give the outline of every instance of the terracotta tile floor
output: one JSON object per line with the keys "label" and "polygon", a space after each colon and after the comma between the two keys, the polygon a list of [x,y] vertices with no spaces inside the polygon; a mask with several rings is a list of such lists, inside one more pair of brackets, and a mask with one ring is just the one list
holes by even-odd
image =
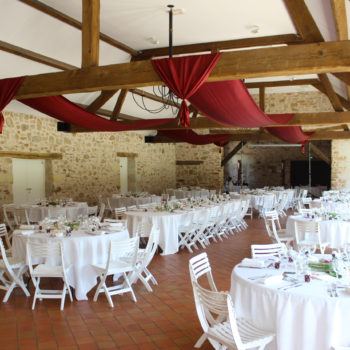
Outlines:
{"label": "terracotta tile floor", "polygon": [[[66,301],[64,312],[59,312],[59,301],[49,300],[38,302],[35,311],[31,311],[31,298],[27,298],[19,291],[15,291],[8,303],[0,305],[0,349],[8,350],[15,349],[28,350],[35,349],[46,350],[50,349],[81,350],[104,349],[143,349],[191,349],[202,332],[196,316],[188,270],[188,260],[192,255],[186,251],[182,251],[178,254],[164,257],[157,254],[150,267],[160,285],[154,287],[154,293],[148,293],[140,282],[134,288],[139,302],[133,303],[129,295],[115,296],[115,309],[109,308],[105,297],[102,293],[96,303],[92,302],[93,292],[89,293],[89,301]],[[262,220],[248,220],[249,228],[245,231],[232,236],[223,242],[211,244],[206,250],[211,262],[216,283],[221,290],[228,290],[230,286],[230,276],[233,266],[246,256],[250,256],[250,243],[269,243]],[[207,342],[201,349],[212,349]],[[1,290],[0,299],[4,296]]]}

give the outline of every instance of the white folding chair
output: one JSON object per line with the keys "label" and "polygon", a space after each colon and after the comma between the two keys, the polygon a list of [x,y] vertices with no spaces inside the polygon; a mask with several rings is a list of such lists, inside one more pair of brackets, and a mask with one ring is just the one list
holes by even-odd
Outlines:
{"label": "white folding chair", "polygon": [[137,206],[135,205],[129,205],[131,206],[127,206],[127,210],[129,211],[130,210],[136,210],[137,208]]}
{"label": "white folding chair", "polygon": [[27,266],[24,261],[17,260],[11,257],[7,257],[6,251],[2,241],[0,239],[0,251],[1,255],[0,266],[0,289],[7,291],[2,301],[5,303],[7,302],[13,290],[17,287],[21,288],[26,296],[29,298],[30,294],[23,280],[23,274],[27,271]]}
{"label": "white folding chair", "polygon": [[104,214],[106,205],[105,204],[101,202],[98,213],[98,217],[101,223],[103,220]]}
{"label": "white folding chair", "polygon": [[136,278],[130,282],[135,284],[138,278],[141,281],[149,292],[153,291],[149,281],[151,281],[154,285],[158,284],[152,273],[149,271],[148,267],[152,260],[157,250],[159,242],[159,229],[152,227],[147,244],[146,249],[138,249],[137,260],[137,267]]}
{"label": "white folding chair", "polygon": [[280,223],[277,211],[275,210],[271,211],[265,212],[264,217],[264,221],[267,232],[273,243],[285,243],[289,247],[294,240],[294,236],[288,236],[286,232],[286,229],[282,229]]}
{"label": "white folding chair", "polygon": [[193,288],[197,313],[202,327],[208,339],[215,349],[235,349],[239,350],[254,349],[262,350],[273,340],[275,335],[271,332],[258,328],[249,320],[242,318],[237,318],[235,314],[231,296],[226,292],[219,292],[206,289],[200,286],[197,282],[193,282]]}
{"label": "white folding chair", "polygon": [[11,237],[8,233],[7,229],[5,224],[0,224],[0,240],[4,243],[6,244],[7,250],[6,248],[6,253],[7,255],[11,255],[12,253],[12,247],[10,239]]}
{"label": "white folding chair", "polygon": [[[110,241],[109,255],[106,264],[102,265],[93,265],[93,266],[99,274],[100,282],[97,286],[93,301],[97,302],[98,294],[104,292],[110,306],[114,308],[114,305],[111,296],[118,294],[123,294],[129,292],[132,294],[132,298],[135,303],[137,301],[129,279],[128,273],[138,272],[136,267],[139,244],[139,237],[134,237],[129,239],[121,241],[115,240]],[[107,288],[106,281],[108,275],[122,274],[124,279],[124,283],[111,286]]]}
{"label": "white folding chair", "polygon": [[286,251],[286,248],[285,244],[281,243],[276,243],[272,244],[259,244],[251,245],[251,252],[252,258],[259,258],[278,257]]}
{"label": "white folding chair", "polygon": [[26,224],[29,225],[30,223],[27,208],[25,207],[17,207],[15,208],[14,209],[14,220],[16,225]]}
{"label": "white folding chair", "polygon": [[204,252],[198,255],[197,255],[189,260],[189,272],[190,270],[191,281],[195,281],[198,282],[201,277],[205,276],[208,284],[213,291],[217,291],[217,287],[216,286],[212,275],[212,271],[209,260],[207,255],[208,254]]}
{"label": "white folding chair", "polygon": [[312,250],[318,248],[323,255],[326,248],[330,244],[327,242],[322,242],[319,223],[317,221],[313,221],[295,220],[294,224],[295,232],[295,238],[296,244],[298,249],[307,248]]}
{"label": "white folding chair", "polygon": [[[212,291],[218,291],[213,277],[211,268],[207,253],[204,252],[194,257],[189,260],[189,267],[191,282],[198,282],[204,275],[206,278],[206,282],[209,286]],[[197,341],[194,347],[198,348],[201,347],[207,338],[205,332]]]}
{"label": "white folding chair", "polygon": [[16,224],[15,220],[15,216],[14,212],[15,208],[13,204],[4,204],[3,207],[3,212],[4,220],[7,225],[10,229],[12,231],[13,231]]}
{"label": "white folding chair", "polygon": [[93,207],[88,207],[88,215],[91,216],[97,216],[98,212],[98,206],[91,206]]}
{"label": "white folding chair", "polygon": [[[71,291],[67,281],[67,274],[71,266],[66,267],[65,264],[63,254],[63,249],[60,241],[51,241],[43,242],[40,240],[32,238],[28,240],[26,248],[27,250],[27,257],[30,274],[35,288],[35,292],[32,306],[32,310],[34,310],[37,299],[61,299],[60,310],[62,311],[64,307],[66,293],[68,292],[71,302],[73,301]],[[63,280],[63,286],[62,290],[45,290],[40,288],[40,282],[42,278],[58,278]]]}
{"label": "white folding chair", "polygon": [[67,211],[65,207],[59,207],[49,206],[48,209],[48,216],[50,219],[54,219],[65,218],[67,217]]}
{"label": "white folding chair", "polygon": [[145,209],[149,208],[150,204],[148,203],[144,204],[141,204],[137,205],[138,209]]}
{"label": "white folding chair", "polygon": [[118,207],[120,208],[116,208],[114,209],[115,217],[116,219],[121,220],[126,218],[125,211],[126,213],[127,209],[126,207]]}

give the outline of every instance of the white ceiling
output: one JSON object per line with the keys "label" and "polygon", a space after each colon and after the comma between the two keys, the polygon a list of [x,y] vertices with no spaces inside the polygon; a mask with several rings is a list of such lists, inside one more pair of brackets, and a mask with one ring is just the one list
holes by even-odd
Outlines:
{"label": "white ceiling", "polygon": [[[163,47],[168,45],[168,17],[165,6],[171,2],[178,8],[183,8],[185,13],[174,17],[174,45],[226,40],[251,37],[295,33],[294,27],[287,12],[282,0],[194,0],[174,0],[173,2],[157,0],[101,0],[101,31],[135,49]],[[0,40],[31,50],[76,66],[80,66],[81,58],[81,32],[76,29],[30,7],[16,0],[0,0]],[[0,78],[57,71],[56,69],[7,53],[0,51]],[[336,34],[329,0],[306,0],[308,6],[326,40],[336,40]],[[130,60],[130,55],[101,41],[100,46],[100,65],[126,62]],[[44,3],[76,19],[81,21],[81,0],[40,0]],[[139,109],[135,104],[129,92],[121,112],[143,118],[166,117],[172,116],[169,112],[156,115],[152,115]],[[94,93],[69,95],[67,97],[76,102],[87,104],[93,101],[99,93]],[[305,86],[267,89],[267,93],[282,92],[308,91],[313,89]],[[6,109],[26,112],[29,108],[13,101]],[[338,92],[344,95],[344,88],[339,81],[335,79],[335,87]],[[113,109],[117,95],[105,104],[104,108]],[[250,33],[253,25],[260,27],[258,34]],[[160,42],[157,46],[152,44],[148,38],[153,37]],[[154,108],[158,104],[150,101],[149,105]],[[350,17],[350,5],[347,1],[347,9]],[[284,76],[273,80],[286,79]],[[300,76],[294,78],[305,78]]]}

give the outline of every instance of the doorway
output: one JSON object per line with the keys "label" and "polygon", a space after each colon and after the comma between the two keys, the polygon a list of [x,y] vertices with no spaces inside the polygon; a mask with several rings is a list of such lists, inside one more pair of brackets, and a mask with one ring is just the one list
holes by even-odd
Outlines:
{"label": "doorway", "polygon": [[[331,167],[326,162],[322,161],[316,161],[312,160],[311,165],[311,186],[327,186],[327,188],[330,188],[331,176]],[[308,161],[291,161],[291,187],[298,186],[307,186],[309,182],[309,166]]]}
{"label": "doorway", "polygon": [[120,193],[124,194],[128,192],[128,158],[126,157],[119,157],[119,164],[120,182]]}
{"label": "doorway", "polygon": [[45,198],[45,160],[22,159],[14,158],[12,159],[13,189],[13,202],[16,204],[33,204],[44,198]]}

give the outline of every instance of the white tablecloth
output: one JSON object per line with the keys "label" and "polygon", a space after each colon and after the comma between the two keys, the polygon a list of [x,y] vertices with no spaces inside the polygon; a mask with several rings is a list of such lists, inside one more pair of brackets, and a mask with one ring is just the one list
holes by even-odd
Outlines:
{"label": "white tablecloth", "polygon": [[[162,255],[174,254],[178,252],[179,246],[179,241],[178,234],[181,227],[195,221],[197,216],[208,215],[212,207],[219,207],[219,204],[206,207],[201,207],[186,211],[181,211],[179,210],[173,213],[168,212],[138,211],[132,211],[126,212],[128,228],[131,235],[134,232],[137,225],[141,220],[151,227],[153,225],[159,228],[160,234],[159,245],[163,251]],[[232,211],[240,205],[241,201],[231,201],[224,204],[225,205],[231,206]]]}
{"label": "white tablecloth", "polygon": [[278,273],[274,270],[245,268],[234,267],[231,278],[231,292],[238,317],[245,317],[251,319],[256,326],[277,333],[276,338],[273,344],[269,345],[266,349],[285,350],[330,350],[331,346],[337,345],[350,346],[350,334],[349,330],[350,318],[350,294],[338,290],[340,297],[334,298],[328,296],[325,282],[314,280],[301,286],[283,291],[276,288],[289,282],[283,281],[273,286],[266,286],[248,278],[254,276],[261,276],[265,274]]}
{"label": "white tablecloth", "polygon": [[74,220],[80,216],[84,216],[88,215],[88,206],[86,202],[77,202],[64,206],[57,205],[59,206],[42,206],[36,205],[24,206],[27,210],[30,222],[38,222],[44,219],[49,216],[49,209],[53,214],[57,211],[63,210],[68,220]]}
{"label": "white tablecloth", "polygon": [[[207,189],[203,189],[197,188],[199,189],[167,189],[166,192],[171,196],[175,196],[177,200],[178,199],[193,198],[208,198],[210,195],[210,191]],[[213,194],[215,194],[215,191],[213,191]]]}
{"label": "white tablecloth", "polygon": [[161,201],[161,197],[155,195],[143,197],[137,197],[129,196],[131,197],[119,196],[113,195],[113,197],[109,198],[110,204],[112,208],[128,207],[129,206],[147,204],[156,203],[160,203]]}
{"label": "white tablecloth", "polygon": [[[61,240],[63,245],[64,257],[66,266],[72,265],[67,277],[69,285],[75,289],[75,295],[78,300],[87,300],[87,293],[96,285],[97,281],[98,273],[93,269],[92,264],[105,264],[107,260],[110,240],[122,240],[130,238],[127,229],[123,231],[100,235],[91,235],[81,232],[73,231],[72,237],[56,238],[50,238],[46,233],[36,233],[30,236],[31,237],[45,241],[50,240]],[[26,244],[28,237],[15,232],[13,236],[13,257],[26,260]]]}
{"label": "white tablecloth", "polygon": [[[330,247],[334,248],[338,248],[342,247],[345,243],[350,243],[350,222],[346,221],[338,220],[325,220],[323,221],[319,221],[320,225],[320,229],[321,241],[330,243]],[[307,220],[311,220],[301,217],[303,216],[288,216],[286,227],[288,235],[295,236],[295,231],[294,222],[297,220],[302,221]]]}

